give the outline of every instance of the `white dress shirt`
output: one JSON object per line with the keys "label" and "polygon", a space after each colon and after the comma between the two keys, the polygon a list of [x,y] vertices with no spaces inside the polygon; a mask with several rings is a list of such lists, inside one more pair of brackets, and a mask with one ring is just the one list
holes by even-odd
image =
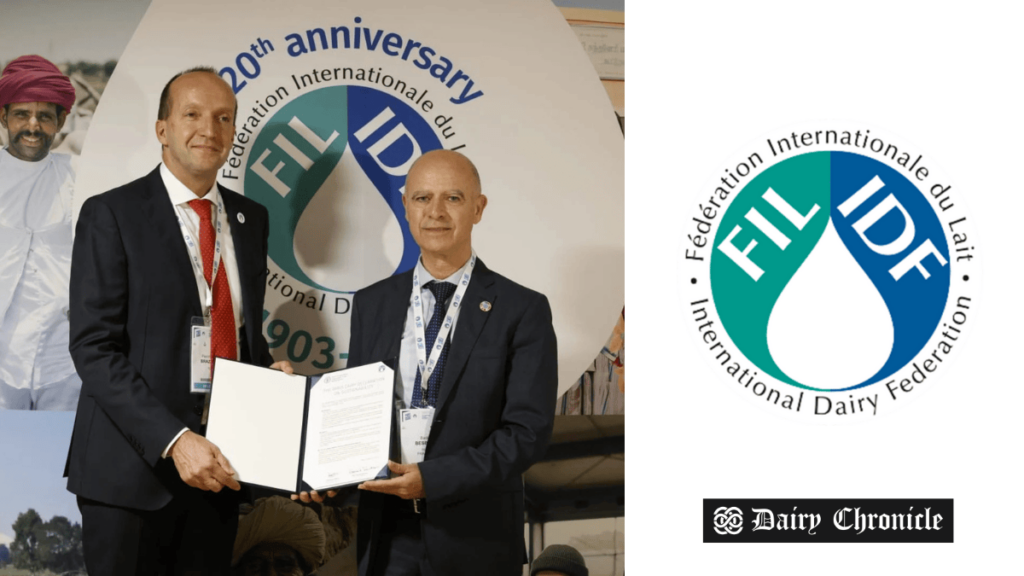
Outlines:
{"label": "white dress shirt", "polygon": [[[218,214],[217,203],[223,205],[216,182],[211,189],[203,196],[202,200],[212,202],[211,216],[213,227],[216,231],[216,218],[221,217],[221,262],[218,274],[226,273],[228,278],[237,335],[243,324],[240,283],[232,236],[226,214]],[[179,220],[183,223],[185,228],[178,227],[182,234],[182,240],[188,250],[189,248],[185,240],[186,229],[196,242],[194,249],[195,255],[202,261],[199,248],[200,236],[200,222],[198,214],[189,206],[188,202],[197,198],[195,194],[175,177],[165,165],[160,164],[160,174],[169,198]],[[205,317],[209,317],[209,308],[206,301],[206,295],[210,289],[207,285],[205,276],[195,273],[196,287]],[[174,437],[163,452],[161,457],[166,458],[171,448],[181,435],[188,431],[187,426]],[[236,339],[236,358],[240,353],[238,349],[239,344]],[[194,250],[190,249],[190,258]]]}
{"label": "white dress shirt", "polygon": [[[187,204],[198,197],[177,179],[165,165],[161,164],[160,173],[168,193],[169,199],[179,217],[196,243],[195,254],[202,261],[199,251],[200,231],[199,215]],[[243,324],[239,275],[232,236],[226,214],[219,214],[222,219],[221,246],[221,263],[219,273],[226,272],[229,284],[237,333]],[[223,205],[218,187],[215,185],[203,196],[202,200],[212,202],[211,216],[213,227],[216,231],[216,219],[218,215],[217,204]],[[196,288],[203,308],[204,317],[209,312],[205,298],[209,289],[204,276],[195,273]],[[184,242],[185,230],[180,228]]]}
{"label": "white dress shirt", "polygon": [[[396,402],[398,409],[403,409],[411,406],[418,366],[416,347],[415,322],[415,314],[410,293],[407,315],[402,336],[399,361],[399,375],[395,389]],[[421,297],[425,313],[424,317],[428,323],[433,314],[436,303],[433,293],[426,286],[429,281],[437,281],[424,267],[421,260],[418,259],[416,267],[420,280]],[[469,263],[470,257],[459,270],[441,281],[452,283],[457,286]],[[461,307],[454,312],[452,325],[448,340],[453,342]]]}

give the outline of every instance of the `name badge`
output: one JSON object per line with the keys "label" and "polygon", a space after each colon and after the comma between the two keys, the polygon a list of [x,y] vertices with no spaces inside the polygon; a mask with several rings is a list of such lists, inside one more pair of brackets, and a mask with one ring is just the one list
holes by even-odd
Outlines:
{"label": "name badge", "polygon": [[212,360],[211,339],[212,330],[209,326],[201,325],[192,325],[191,330],[191,376],[190,393],[209,393],[212,386],[212,373],[211,364]]}
{"label": "name badge", "polygon": [[417,464],[423,462],[435,410],[433,407],[424,409],[404,409],[400,411],[400,431],[402,464]]}

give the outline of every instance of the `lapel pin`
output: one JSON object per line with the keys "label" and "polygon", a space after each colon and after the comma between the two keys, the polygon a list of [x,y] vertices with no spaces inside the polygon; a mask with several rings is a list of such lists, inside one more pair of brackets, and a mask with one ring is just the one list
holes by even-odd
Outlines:
{"label": "lapel pin", "polygon": [[492,306],[490,302],[486,301],[482,301],[479,306],[482,311],[484,312],[488,312],[491,308]]}
{"label": "lapel pin", "polygon": [[244,216],[240,211],[237,215],[237,219],[240,224],[244,224],[245,220],[245,218]]}

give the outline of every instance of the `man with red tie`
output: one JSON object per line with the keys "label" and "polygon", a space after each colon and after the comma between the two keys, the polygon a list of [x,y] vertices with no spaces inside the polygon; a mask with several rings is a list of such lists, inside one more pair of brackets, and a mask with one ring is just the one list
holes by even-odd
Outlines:
{"label": "man with red tie", "polygon": [[216,177],[230,150],[237,106],[233,92],[211,68],[189,69],[169,80],[161,95],[155,133],[162,145],[162,164],[145,177],[87,200],[81,209],[72,256],[70,308],[71,353],[83,384],[67,465],[68,489],[77,495],[82,514],[85,561],[90,574],[222,574],[228,571],[237,523],[238,483],[227,457],[203,437],[210,377],[215,358],[227,358],[292,371],[286,360],[273,364],[261,329],[266,280],[268,221],[266,208],[216,184]]}

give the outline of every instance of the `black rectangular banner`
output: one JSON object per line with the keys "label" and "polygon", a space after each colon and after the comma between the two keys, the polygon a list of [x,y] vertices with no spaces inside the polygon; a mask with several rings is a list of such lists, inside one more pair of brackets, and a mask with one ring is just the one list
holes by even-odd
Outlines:
{"label": "black rectangular banner", "polygon": [[703,534],[705,543],[731,542],[744,543],[758,542],[889,543],[953,543],[954,533],[953,499],[703,499]]}

